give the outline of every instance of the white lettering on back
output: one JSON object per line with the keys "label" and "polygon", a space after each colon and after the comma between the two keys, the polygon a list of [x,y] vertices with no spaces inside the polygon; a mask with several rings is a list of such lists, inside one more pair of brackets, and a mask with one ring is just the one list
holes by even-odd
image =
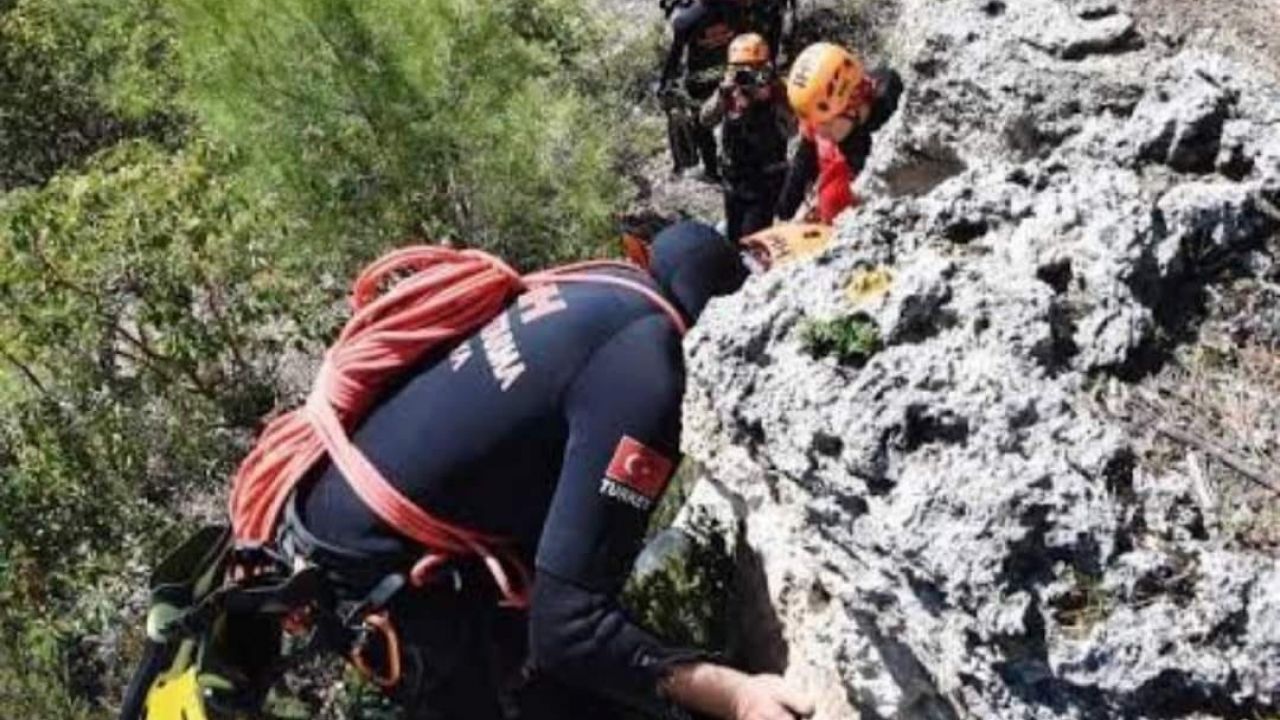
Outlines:
{"label": "white lettering on back", "polygon": [[549,284],[536,287],[518,298],[518,304],[521,311],[521,323],[527,325],[539,319],[565,309],[567,305],[559,293],[557,285]]}
{"label": "white lettering on back", "polygon": [[480,333],[482,347],[488,359],[491,369],[503,392],[507,391],[519,378],[524,373],[525,367],[522,361],[511,330],[509,316],[504,312]]}

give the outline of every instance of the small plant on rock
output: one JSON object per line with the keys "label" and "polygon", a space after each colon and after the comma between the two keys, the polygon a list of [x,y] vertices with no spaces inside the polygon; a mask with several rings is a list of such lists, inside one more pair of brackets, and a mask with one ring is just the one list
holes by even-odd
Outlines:
{"label": "small plant on rock", "polygon": [[1103,586],[1099,577],[1071,568],[1070,573],[1070,588],[1063,596],[1054,601],[1054,617],[1071,639],[1082,639],[1088,637],[1095,627],[1106,620],[1115,607],[1116,600]]}
{"label": "small plant on rock", "polygon": [[828,320],[808,320],[800,328],[800,342],[807,352],[818,358],[834,355],[839,363],[859,367],[864,364],[883,347],[880,331],[874,320],[865,313],[858,312]]}

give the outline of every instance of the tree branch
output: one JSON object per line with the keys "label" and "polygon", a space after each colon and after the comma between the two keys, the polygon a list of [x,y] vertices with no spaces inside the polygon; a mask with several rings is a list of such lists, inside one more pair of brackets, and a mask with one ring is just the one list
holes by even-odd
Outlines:
{"label": "tree branch", "polygon": [[43,230],[32,244],[32,252],[46,270],[48,278],[56,284],[86,299],[92,306],[99,319],[128,343],[142,353],[148,362],[132,355],[133,360],[170,379],[175,373],[188,379],[196,392],[211,400],[218,401],[220,397],[198,373],[197,369],[156,352],[144,339],[133,334],[119,322],[117,317],[105,309],[98,295],[65,278],[59,270],[41,251],[40,245],[47,233]]}
{"label": "tree branch", "polygon": [[196,273],[207,294],[208,306],[211,314],[224,335],[222,339],[226,344],[238,369],[237,375],[242,374],[248,375],[252,374],[253,367],[248,361],[240,345],[240,335],[233,331],[231,324],[228,320],[221,299],[221,287],[212,282],[202,265],[197,262],[194,267]]}
{"label": "tree branch", "polygon": [[32,368],[31,368],[18,358],[2,346],[0,346],[0,356],[22,374],[32,386],[33,385],[40,394],[46,397],[51,397],[51,394],[47,388],[41,381]]}

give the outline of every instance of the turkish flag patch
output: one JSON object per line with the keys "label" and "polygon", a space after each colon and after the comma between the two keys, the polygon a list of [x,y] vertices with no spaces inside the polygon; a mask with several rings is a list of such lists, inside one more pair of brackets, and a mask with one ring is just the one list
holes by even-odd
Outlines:
{"label": "turkish flag patch", "polygon": [[673,463],[669,458],[628,436],[623,436],[606,471],[606,477],[652,500],[657,498],[665,489],[673,468]]}

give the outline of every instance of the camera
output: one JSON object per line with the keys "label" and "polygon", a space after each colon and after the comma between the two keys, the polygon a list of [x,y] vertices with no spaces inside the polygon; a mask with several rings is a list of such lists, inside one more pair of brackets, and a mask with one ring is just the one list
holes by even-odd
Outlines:
{"label": "camera", "polygon": [[740,86],[757,87],[764,85],[767,81],[767,77],[763,71],[744,68],[737,70],[733,76],[733,83]]}

